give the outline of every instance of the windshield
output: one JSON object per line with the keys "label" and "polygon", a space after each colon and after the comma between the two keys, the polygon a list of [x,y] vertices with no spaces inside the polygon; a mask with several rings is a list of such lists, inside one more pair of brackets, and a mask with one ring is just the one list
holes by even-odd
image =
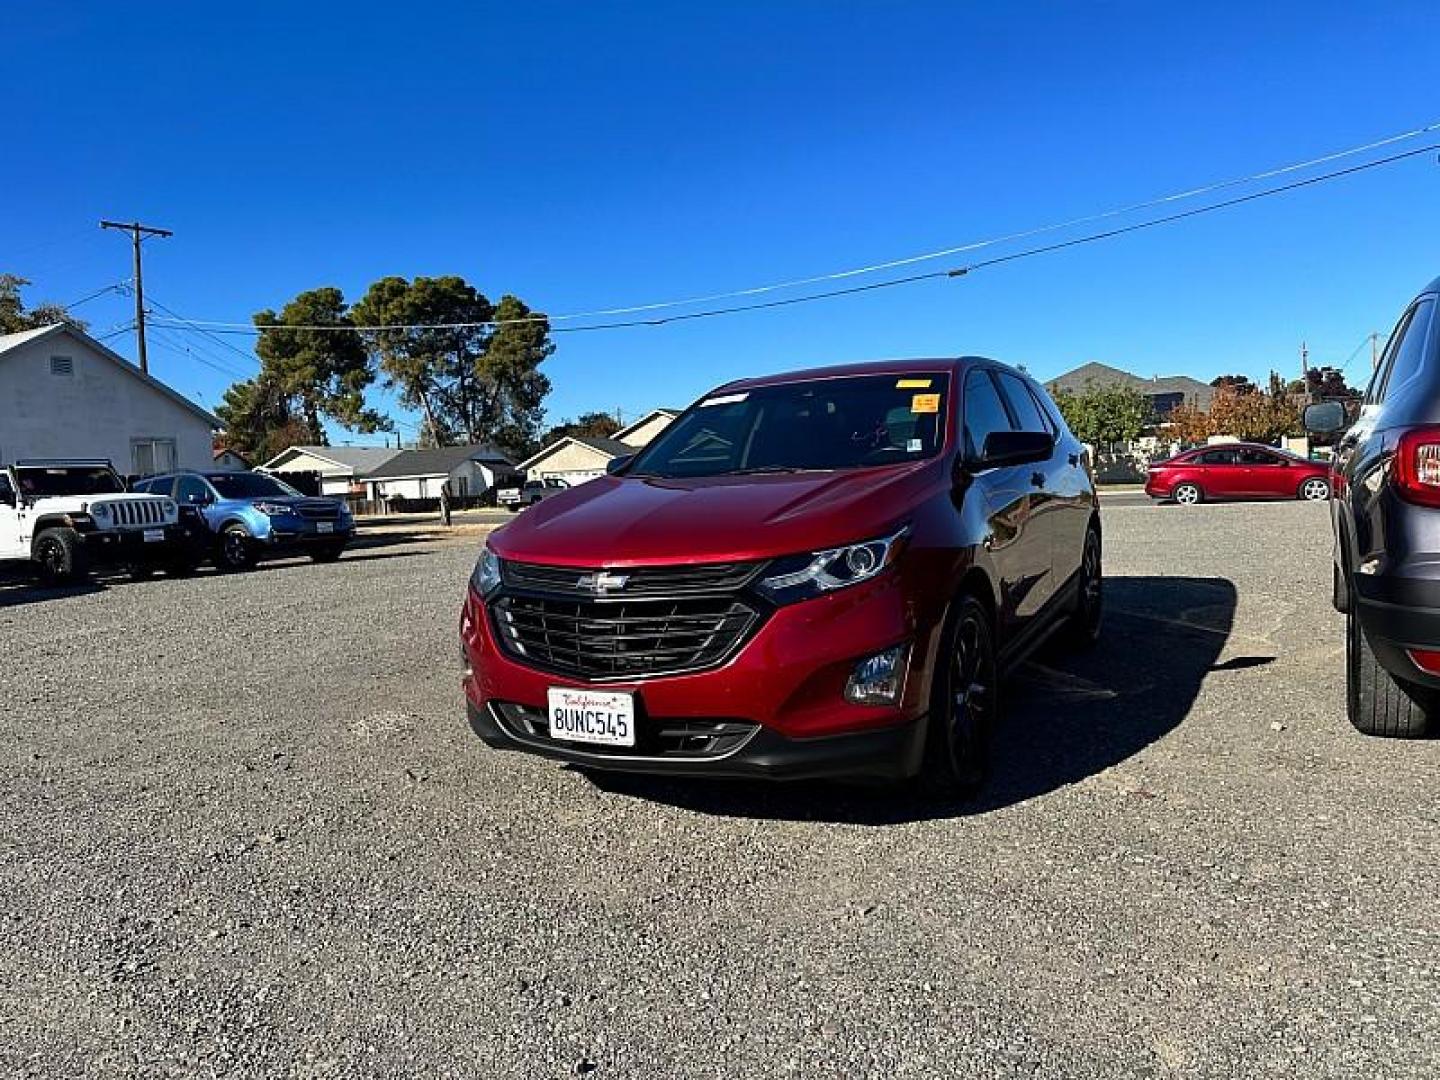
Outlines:
{"label": "windshield", "polygon": [[124,492],[124,486],[112,469],[106,466],[57,466],[53,467],[24,467],[16,470],[21,495],[30,500],[58,497],[115,494]]}
{"label": "windshield", "polygon": [[667,428],[639,454],[627,475],[679,478],[750,473],[845,469],[889,465],[930,457],[943,446],[947,374],[925,373],[914,375],[892,374],[804,380],[709,396]]}
{"label": "windshield", "polygon": [[263,474],[237,472],[210,475],[206,478],[222,499],[238,499],[299,496],[299,492],[275,478]]}

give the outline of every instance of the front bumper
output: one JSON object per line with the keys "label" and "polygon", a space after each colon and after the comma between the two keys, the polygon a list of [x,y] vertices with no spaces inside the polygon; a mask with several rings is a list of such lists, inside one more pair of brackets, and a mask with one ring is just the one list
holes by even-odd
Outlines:
{"label": "front bumper", "polygon": [[879,730],[807,739],[789,739],[769,728],[758,726],[732,750],[711,756],[692,756],[604,751],[531,734],[503,718],[497,707],[466,702],[470,727],[485,743],[495,749],[522,751],[583,767],[606,771],[697,777],[781,779],[785,780],[836,779],[898,781],[919,771],[924,749],[926,726],[925,717]]}
{"label": "front bumper", "polygon": [[[180,524],[146,529],[98,529],[81,532],[87,559],[94,565],[120,565],[143,564],[159,565],[178,560],[190,551],[192,544],[186,529]],[[146,540],[147,533],[153,536],[157,532],[163,534],[160,540]]]}
{"label": "front bumper", "polygon": [[[466,673],[464,685],[472,728],[491,746],[525,751],[596,768],[687,775],[894,779],[914,774],[919,769],[930,690],[930,676],[944,608],[929,611],[909,601],[894,576],[773,611],[726,663],[702,671],[596,683],[524,666],[498,644],[488,610],[470,589],[460,625]],[[556,740],[513,721],[509,709],[532,710],[543,718],[552,686],[633,692],[639,732],[721,724],[753,727],[749,737],[717,754],[699,755],[642,738],[634,753]],[[844,700],[844,687],[859,660],[898,644],[909,644],[909,665],[899,702],[889,706],[857,705]]]}
{"label": "front bumper", "polygon": [[316,522],[304,521],[291,521],[280,519],[271,521],[268,532],[256,538],[267,548],[277,550],[295,550],[348,544],[354,538],[355,530],[353,521],[342,522],[336,521],[332,532],[319,532]]}

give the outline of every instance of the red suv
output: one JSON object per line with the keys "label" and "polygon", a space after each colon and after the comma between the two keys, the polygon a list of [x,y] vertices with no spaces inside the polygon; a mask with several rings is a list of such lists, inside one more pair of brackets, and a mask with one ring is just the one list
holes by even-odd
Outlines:
{"label": "red suv", "polygon": [[1237,442],[1214,445],[1186,452],[1150,466],[1144,491],[1154,499],[1171,499],[1182,505],[1193,505],[1208,499],[1252,498],[1326,500],[1330,495],[1329,464],[1308,460],[1270,446]]}
{"label": "red suv", "polygon": [[1102,595],[1100,517],[1087,459],[1043,389],[1025,374],[985,359],[964,358],[853,365],[728,383],[699,400],[644,449],[612,464],[610,475],[555,495],[491,535],[472,576],[460,623],[470,724],[485,742],[599,769],[714,776],[904,778],[925,771],[939,789],[972,790],[983,776],[1001,676],[1058,628],[1091,642],[1099,632]]}

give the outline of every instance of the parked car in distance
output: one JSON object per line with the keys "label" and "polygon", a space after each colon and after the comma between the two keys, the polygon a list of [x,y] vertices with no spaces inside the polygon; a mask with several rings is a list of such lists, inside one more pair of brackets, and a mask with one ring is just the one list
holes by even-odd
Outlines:
{"label": "parked car in distance", "polygon": [[918,775],[936,789],[968,793],[981,783],[1004,674],[1057,630],[1089,643],[1099,633],[1102,603],[1101,520],[1085,453],[1042,388],[1021,371],[973,357],[843,366],[732,382],[705,396],[612,474],[555,494],[492,534],[480,555],[463,605],[461,631],[469,721],[477,735],[493,747],[530,752],[593,768],[704,776],[843,777],[898,781]]}
{"label": "parked car in distance", "polygon": [[108,460],[22,460],[0,469],[0,562],[30,562],[46,584],[63,584],[84,578],[95,566],[125,567],[133,577],[144,578],[160,568],[178,576],[194,570],[196,558],[179,523],[177,505],[167,497],[128,493]]}
{"label": "parked car in distance", "polygon": [[1333,603],[1346,617],[1347,715],[1357,730],[1376,736],[1417,737],[1435,733],[1440,707],[1440,317],[1440,282],[1437,278],[1406,309],[1387,342],[1361,403],[1358,420],[1346,431],[1346,411],[1339,402],[1312,403],[1305,411],[1306,428],[1318,434],[1345,432],[1336,445],[1331,506],[1334,531]]}
{"label": "parked car in distance", "polygon": [[506,507],[514,512],[537,503],[548,497],[568,488],[565,481],[555,478],[527,480],[521,485],[498,489],[496,497],[498,506]]}
{"label": "parked car in distance", "polygon": [[1316,501],[1328,498],[1330,493],[1330,468],[1328,463],[1309,460],[1271,446],[1241,442],[1215,444],[1184,452],[1149,466],[1145,493],[1156,500],[1171,500],[1182,505],[1193,505],[1208,500],[1235,499],[1300,499]]}
{"label": "parked car in distance", "polygon": [[318,562],[337,561],[354,533],[354,519],[343,500],[306,496],[273,476],[255,472],[215,471],[211,472],[181,472],[147,478],[134,485],[134,489],[169,496],[179,505],[182,513],[201,524],[217,566],[237,571],[253,566],[259,559],[304,554]]}

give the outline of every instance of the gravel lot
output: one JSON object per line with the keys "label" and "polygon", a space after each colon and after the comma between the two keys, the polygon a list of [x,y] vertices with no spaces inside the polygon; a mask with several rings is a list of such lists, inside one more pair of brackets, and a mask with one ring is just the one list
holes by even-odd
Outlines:
{"label": "gravel lot", "polygon": [[1433,1077],[1440,1069],[1440,744],[1363,740],[1343,721],[1340,622],[1328,607],[1328,527],[1324,507],[1287,504],[1164,508],[1118,504],[1106,515],[1110,611],[1105,640],[1093,655],[1044,657],[1011,686],[995,781],[978,805],[948,809],[867,790],[595,780],[553,764],[485,750],[464,725],[454,624],[478,534],[426,540],[393,530],[334,566],[284,563],[250,574],[110,586],[58,597],[0,584],[0,628],[7,646],[0,733],[9,760],[0,809],[0,1073],[11,1076],[1013,1077]]}

